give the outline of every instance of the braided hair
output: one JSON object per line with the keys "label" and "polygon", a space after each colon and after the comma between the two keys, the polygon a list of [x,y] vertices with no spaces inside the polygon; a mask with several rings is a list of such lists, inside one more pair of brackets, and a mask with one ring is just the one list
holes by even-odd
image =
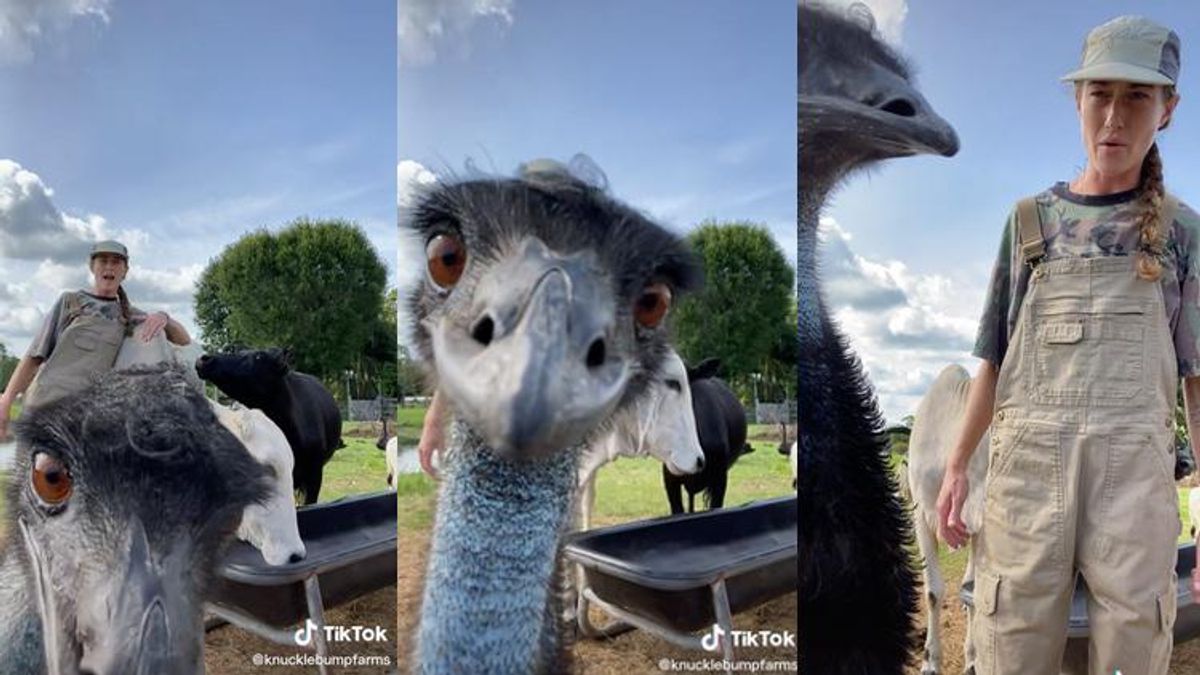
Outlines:
{"label": "braided hair", "polygon": [[[1164,185],[1162,160],[1156,142],[1150,147],[1141,167],[1140,180],[1141,192],[1138,200],[1141,212],[1138,217],[1137,224],[1139,232],[1137,251],[1136,271],[1139,278],[1150,281],[1158,281],[1162,272],[1162,259],[1166,243],[1167,232],[1172,223],[1160,223],[1166,192]],[[1176,96],[1175,86],[1164,86],[1163,91],[1164,98],[1169,101]],[[1158,130],[1164,130],[1169,126],[1170,118]]]}
{"label": "braided hair", "polygon": [[1166,232],[1171,223],[1159,224],[1165,195],[1161,156],[1156,143],[1151,146],[1143,162],[1141,170],[1141,193],[1138,199],[1141,212],[1137,220],[1139,235],[1137,250],[1136,272],[1139,278],[1150,281],[1158,281],[1162,272],[1162,258],[1165,245]]}

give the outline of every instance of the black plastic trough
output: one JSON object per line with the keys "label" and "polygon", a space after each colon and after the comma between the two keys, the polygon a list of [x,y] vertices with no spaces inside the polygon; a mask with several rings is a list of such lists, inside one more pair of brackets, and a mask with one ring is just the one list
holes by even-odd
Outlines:
{"label": "black plastic trough", "polygon": [[[208,599],[209,612],[217,617],[275,641],[288,644],[292,634],[272,629],[312,620],[324,626],[323,610],[396,583],[397,563],[397,509],[395,492],[385,491],[302,507],[297,510],[299,532],[306,548],[306,557],[302,561],[276,566],[268,565],[257,549],[240,540],[231,546],[219,570],[217,587]],[[326,653],[324,641],[318,637],[317,652]]]}
{"label": "black plastic trough", "polygon": [[[1195,562],[1196,548],[1194,543],[1178,546],[1176,572],[1178,577],[1177,596],[1177,612],[1174,627],[1174,639],[1177,644],[1200,636],[1200,606],[1192,602],[1190,588],[1192,570]],[[1088,588],[1081,576],[1077,576],[1068,626],[1068,652],[1081,646],[1086,651],[1086,642],[1090,633],[1087,610]],[[964,584],[960,592],[960,598],[967,605],[973,607],[973,583]]]}
{"label": "black plastic trough", "polygon": [[[690,632],[722,623],[722,614],[742,612],[798,588],[797,527],[797,498],[793,495],[684,516],[658,518],[578,533],[570,536],[564,550],[568,558],[584,568],[587,588],[606,605],[673,631]],[[721,583],[728,607],[722,607],[718,587]]]}

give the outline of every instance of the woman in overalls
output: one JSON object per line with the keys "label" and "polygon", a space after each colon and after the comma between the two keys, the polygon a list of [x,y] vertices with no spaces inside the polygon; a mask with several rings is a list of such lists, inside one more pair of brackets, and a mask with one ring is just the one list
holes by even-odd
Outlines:
{"label": "woman in overalls", "polygon": [[190,337],[184,327],[163,312],[147,314],[130,305],[122,284],[128,272],[128,252],[121,243],[109,240],[94,244],[90,254],[89,269],[93,277],[92,289],[66,292],[62,294],[12,375],[0,399],[0,440],[6,437],[11,408],[18,394],[26,392],[24,403],[26,407],[42,404],[86,387],[94,375],[111,370],[124,337],[133,334],[133,326],[140,326],[138,336],[148,342],[162,330],[171,343],[182,345],[190,344]]}
{"label": "woman in overalls", "polygon": [[[1057,673],[1063,654],[1076,569],[1089,583],[1090,673],[1137,675],[1168,672],[1176,604],[1176,541],[1181,529],[1174,475],[1173,424],[1178,382],[1183,377],[1192,439],[1196,439],[1200,376],[1200,215],[1165,192],[1156,134],[1168,125],[1176,105],[1181,42],[1175,32],[1139,17],[1121,17],[1092,30],[1085,44],[1082,67],[1062,79],[1072,82],[1088,164],[1080,175],[1019,203],[1005,229],[974,354],[984,360],[971,388],[963,430],[948,463],[938,502],[941,537],[954,548],[968,541],[960,514],[968,489],[985,490],[983,523],[973,542],[975,561],[973,638],[977,675]],[[991,423],[989,468],[985,485],[967,485],[969,456]]]}

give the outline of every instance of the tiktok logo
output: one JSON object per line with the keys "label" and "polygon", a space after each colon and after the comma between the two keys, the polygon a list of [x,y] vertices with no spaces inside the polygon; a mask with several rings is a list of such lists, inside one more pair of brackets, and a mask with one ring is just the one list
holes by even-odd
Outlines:
{"label": "tiktok logo", "polygon": [[724,629],[718,624],[713,624],[713,629],[702,637],[701,644],[706,651],[715,652],[720,647],[721,639],[725,634]]}
{"label": "tiktok logo", "polygon": [[313,638],[313,629],[319,628],[317,624],[310,619],[306,619],[304,628],[295,631],[294,638],[297,645],[306,646],[312,642]]}

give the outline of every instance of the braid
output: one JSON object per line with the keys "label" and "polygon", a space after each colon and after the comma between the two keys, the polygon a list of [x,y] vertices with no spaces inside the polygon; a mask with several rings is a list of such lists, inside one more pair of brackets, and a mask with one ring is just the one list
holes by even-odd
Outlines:
{"label": "braid", "polygon": [[1141,211],[1137,223],[1139,234],[1136,269],[1139,278],[1150,281],[1157,281],[1161,275],[1162,269],[1161,259],[1165,244],[1165,235],[1168,224],[1159,225],[1165,193],[1163,178],[1161,157],[1156,142],[1151,147],[1143,163],[1141,173],[1141,193],[1139,200]]}
{"label": "braid", "polygon": [[117,292],[121,313],[121,319],[124,324],[128,325],[130,321],[130,304],[126,293],[123,286],[118,286]]}

